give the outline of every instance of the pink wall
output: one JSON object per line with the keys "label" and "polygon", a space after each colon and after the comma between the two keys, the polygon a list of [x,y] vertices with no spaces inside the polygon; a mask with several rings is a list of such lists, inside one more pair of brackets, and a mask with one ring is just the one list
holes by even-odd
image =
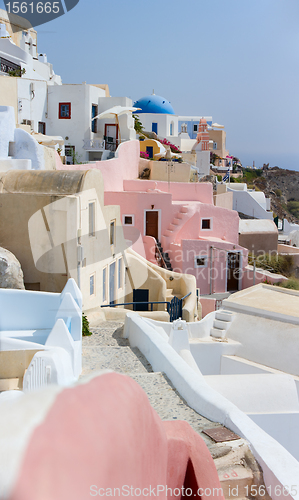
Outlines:
{"label": "pink wall", "polygon": [[202,203],[213,204],[213,188],[211,183],[195,183],[173,182],[170,183],[162,181],[142,180],[126,180],[124,183],[124,190],[129,191],[145,191],[148,189],[157,189],[163,192],[170,192],[173,196],[173,201],[198,201]]}
{"label": "pink wall", "polygon": [[200,297],[200,302],[202,306],[202,318],[203,318],[208,314],[215,311],[216,303],[216,299],[203,297]]}
{"label": "pink wall", "polygon": [[[178,497],[160,489],[159,495],[149,495],[147,488],[168,487],[173,489],[185,487],[192,488],[192,497],[210,500],[211,488],[215,499],[224,500],[215,464],[203,439],[185,422],[175,421],[163,422],[150,405],[146,394],[136,382],[129,377],[115,373],[108,373],[95,378],[89,382],[65,389],[59,393],[41,423],[37,425],[28,439],[28,443],[17,474],[13,491],[7,500],[87,500],[93,496],[112,497],[120,496],[115,488],[122,492],[124,487],[128,486],[131,493],[128,498],[158,496],[162,500]],[[203,495],[197,495],[197,488],[202,488]]]}
{"label": "pink wall", "polygon": [[258,271],[256,271],[255,276],[255,283],[254,280],[254,274],[253,270],[247,269],[245,269],[243,274],[242,285],[243,289],[253,286],[255,284],[259,284],[259,283],[267,281],[267,282],[272,284],[288,280],[288,278],[284,277],[277,277],[279,276],[272,273],[271,272],[271,276],[267,275],[262,272]]}
{"label": "pink wall", "polygon": [[174,213],[178,213],[178,208],[171,205],[171,194],[165,193],[150,192],[148,193],[142,193],[135,191],[137,192],[105,192],[104,199],[105,205],[120,205],[121,217],[125,214],[130,215],[134,215],[135,223],[135,228],[137,228],[143,236],[144,234],[145,216],[144,211],[153,209],[150,207],[154,206],[154,210],[161,210],[159,218],[161,222],[161,234],[163,234],[168,227],[174,216]]}
{"label": "pink wall", "polygon": [[138,179],[139,159],[140,152],[138,140],[122,142],[117,151],[118,157],[104,161],[99,161],[92,164],[66,165],[58,166],[58,170],[87,170],[95,168],[101,170],[104,182],[104,189],[110,191],[123,191],[123,183],[124,179]]}
{"label": "pink wall", "polygon": [[[195,276],[197,285],[200,290],[201,295],[210,293],[210,246],[217,247],[213,250],[212,275],[212,293],[221,293],[227,291],[227,251],[240,251],[243,256],[241,263],[242,268],[247,264],[247,260],[248,250],[238,245],[234,245],[229,242],[215,240],[183,239],[181,246],[172,244],[170,248],[170,255],[172,266],[174,271],[186,273]],[[195,267],[195,257],[206,258],[206,267]]]}

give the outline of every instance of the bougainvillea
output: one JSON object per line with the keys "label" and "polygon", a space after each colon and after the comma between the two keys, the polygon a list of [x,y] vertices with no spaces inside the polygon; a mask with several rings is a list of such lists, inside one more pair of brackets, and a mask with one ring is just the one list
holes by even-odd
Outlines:
{"label": "bougainvillea", "polygon": [[147,152],[140,152],[140,157],[145,159],[149,159],[149,153]]}

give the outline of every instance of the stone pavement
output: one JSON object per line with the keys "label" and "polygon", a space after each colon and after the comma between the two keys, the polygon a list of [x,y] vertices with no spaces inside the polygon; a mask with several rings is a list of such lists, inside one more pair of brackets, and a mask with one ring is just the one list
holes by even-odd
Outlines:
{"label": "stone pavement", "polygon": [[[216,443],[201,431],[205,429],[216,427],[220,425],[205,418],[189,407],[173,386],[165,374],[158,372],[153,372],[151,365],[137,348],[131,348],[128,340],[122,337],[123,329],[123,323],[118,321],[107,321],[95,328],[91,328],[93,335],[83,338],[83,368],[81,379],[91,374],[104,369],[109,369],[130,376],[144,389],[152,406],[157,412],[162,420],[186,420],[195,431],[201,435],[208,447],[213,457],[226,498],[229,498],[228,491],[237,482],[242,478],[242,485],[249,485],[254,479],[254,484],[261,483],[262,479],[259,467],[252,455],[246,442],[242,439],[224,443]],[[225,476],[230,481],[232,477],[230,474],[230,470],[238,471],[239,480],[235,475],[229,486],[225,487]],[[246,495],[239,495],[240,498]]]}

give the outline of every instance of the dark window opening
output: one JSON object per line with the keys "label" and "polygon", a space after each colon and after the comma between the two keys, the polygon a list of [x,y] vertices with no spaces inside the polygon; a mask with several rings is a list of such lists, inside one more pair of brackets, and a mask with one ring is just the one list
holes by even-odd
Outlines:
{"label": "dark window opening", "polygon": [[209,219],[202,219],[202,229],[210,229],[211,227],[211,220]]}

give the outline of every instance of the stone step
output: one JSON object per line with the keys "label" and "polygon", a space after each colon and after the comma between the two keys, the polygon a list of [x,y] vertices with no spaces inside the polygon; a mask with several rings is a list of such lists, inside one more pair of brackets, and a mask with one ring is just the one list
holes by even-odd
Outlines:
{"label": "stone step", "polygon": [[169,229],[167,229],[164,234],[166,236],[171,236],[173,233],[174,232]]}
{"label": "stone step", "polygon": [[222,339],[220,338],[225,338],[226,334],[226,330],[221,329],[212,327],[214,328],[211,328],[210,334],[212,337]]}
{"label": "stone step", "polygon": [[177,226],[178,225],[180,224],[181,220],[182,219],[180,219],[176,217],[175,217],[172,222],[172,224]]}
{"label": "stone step", "polygon": [[187,206],[183,206],[180,208],[180,212],[183,214],[184,214],[188,213],[189,209]]}
{"label": "stone step", "polygon": [[168,229],[172,231],[174,231],[177,227],[178,226],[172,223],[171,222]]}
{"label": "stone step", "polygon": [[252,470],[247,467],[239,465],[234,466],[236,467],[230,467],[226,470],[218,471],[218,475],[225,499],[226,500],[231,499],[242,498],[246,498],[247,496],[251,496],[251,487],[253,487],[253,474]]}
{"label": "stone step", "polygon": [[229,321],[225,321],[218,319],[214,319],[213,323],[213,327],[219,329],[227,331],[230,326],[231,326],[231,322]]}
{"label": "stone step", "polygon": [[215,315],[215,319],[225,321],[231,322],[233,318],[233,313],[229,312],[230,311],[218,310]]}

